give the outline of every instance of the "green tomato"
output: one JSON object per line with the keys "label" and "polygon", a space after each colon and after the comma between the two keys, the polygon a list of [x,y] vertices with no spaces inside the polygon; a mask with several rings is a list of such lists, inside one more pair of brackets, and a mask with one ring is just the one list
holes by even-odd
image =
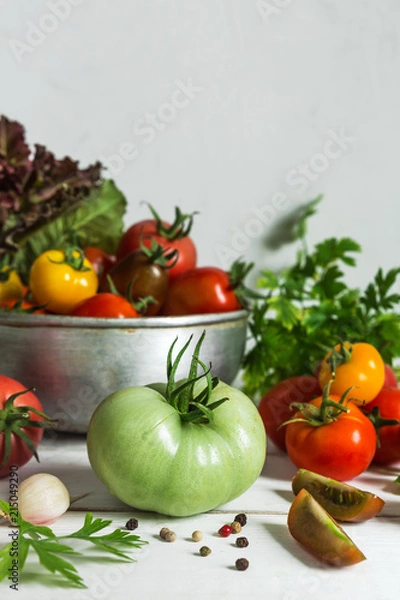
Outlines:
{"label": "green tomato", "polygon": [[[239,496],[251,486],[260,474],[266,457],[266,438],[264,424],[254,403],[240,391],[220,381],[211,392],[208,406],[222,398],[228,399],[213,410],[213,419],[196,422],[184,420],[179,412],[154,386],[125,388],[110,395],[99,405],[93,414],[88,428],[87,441],[88,455],[92,468],[111,493],[127,504],[138,509],[156,512],[172,516],[186,516],[208,511]],[[198,381],[195,386],[197,392],[205,385]]]}

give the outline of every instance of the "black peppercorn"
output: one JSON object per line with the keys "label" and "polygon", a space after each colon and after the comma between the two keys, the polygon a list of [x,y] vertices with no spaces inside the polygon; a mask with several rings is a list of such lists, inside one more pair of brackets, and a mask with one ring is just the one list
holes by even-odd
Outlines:
{"label": "black peppercorn", "polygon": [[138,520],[135,518],[130,518],[126,523],[125,527],[129,530],[135,530],[138,526]]}
{"label": "black peppercorn", "polygon": [[239,522],[242,527],[246,525],[247,521],[247,516],[243,513],[239,513],[239,514],[235,516],[234,521]]}
{"label": "black peppercorn", "polygon": [[238,571],[243,571],[247,569],[249,565],[249,561],[245,558],[239,558],[241,559],[237,559],[235,565]]}
{"label": "black peppercorn", "polygon": [[245,537],[238,537],[236,540],[236,545],[241,548],[247,547],[249,544],[249,542],[247,538]]}

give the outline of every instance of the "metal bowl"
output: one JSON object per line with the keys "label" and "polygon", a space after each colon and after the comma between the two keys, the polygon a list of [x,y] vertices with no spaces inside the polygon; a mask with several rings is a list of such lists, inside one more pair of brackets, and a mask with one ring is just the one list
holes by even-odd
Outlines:
{"label": "metal bowl", "polygon": [[105,319],[51,315],[5,314],[0,315],[0,372],[19,381],[29,388],[33,386],[46,414],[57,420],[55,427],[61,432],[86,433],[93,410],[109,394],[124,387],[166,381],[166,360],[169,348],[177,336],[176,353],[193,334],[193,338],[177,372],[177,378],[185,376],[188,371],[193,349],[204,329],[206,333],[199,357],[207,364],[212,363],[212,374],[229,384],[233,382],[239,370],[245,347],[246,337],[247,313],[243,310],[229,313],[175,317],[149,317],[134,319]]}

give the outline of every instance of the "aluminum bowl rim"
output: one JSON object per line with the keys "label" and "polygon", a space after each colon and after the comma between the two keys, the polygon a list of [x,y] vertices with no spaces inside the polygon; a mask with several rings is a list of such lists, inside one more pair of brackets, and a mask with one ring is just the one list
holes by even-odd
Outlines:
{"label": "aluminum bowl rim", "polygon": [[65,315],[19,314],[9,314],[5,313],[0,315],[0,326],[4,326],[8,325],[20,327],[50,327],[84,329],[155,329],[178,328],[203,325],[205,326],[247,321],[249,313],[244,309],[221,313],[213,313],[197,315],[173,316],[160,316],[129,318],[81,317]]}

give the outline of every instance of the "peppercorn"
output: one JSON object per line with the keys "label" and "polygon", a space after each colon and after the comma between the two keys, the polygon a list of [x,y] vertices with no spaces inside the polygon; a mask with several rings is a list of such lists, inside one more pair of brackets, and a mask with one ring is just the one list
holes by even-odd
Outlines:
{"label": "peppercorn", "polygon": [[243,513],[239,513],[239,514],[235,516],[234,521],[235,521],[239,522],[242,527],[246,525],[247,521],[247,516]]}
{"label": "peppercorn", "polygon": [[130,518],[126,523],[125,527],[129,530],[135,530],[138,526],[138,520],[135,518]]}
{"label": "peppercorn", "polygon": [[192,534],[192,540],[196,542],[201,541],[203,537],[202,532],[198,530],[195,530]]}
{"label": "peppercorn", "polygon": [[166,534],[170,531],[170,529],[166,527],[164,527],[160,530],[159,534],[162,539],[165,539]]}
{"label": "peppercorn", "polygon": [[249,544],[249,542],[247,538],[245,537],[238,537],[236,540],[236,545],[241,548],[247,547]]}
{"label": "peppercorn", "polygon": [[199,551],[200,555],[206,557],[204,556],[209,556],[207,555],[211,554],[211,549],[207,546],[202,546]]}
{"label": "peppercorn", "polygon": [[175,532],[169,530],[169,531],[166,532],[164,538],[167,542],[172,542],[176,541],[177,537]]}
{"label": "peppercorn", "polygon": [[249,561],[245,558],[239,558],[238,560],[237,558],[235,565],[238,571],[243,571],[247,569],[249,565]]}
{"label": "peppercorn", "polygon": [[232,529],[231,525],[227,524],[224,524],[218,531],[219,535],[222,537],[227,537],[232,533]]}
{"label": "peppercorn", "polygon": [[242,528],[241,524],[237,521],[234,521],[231,523],[232,533],[236,534],[241,532]]}

